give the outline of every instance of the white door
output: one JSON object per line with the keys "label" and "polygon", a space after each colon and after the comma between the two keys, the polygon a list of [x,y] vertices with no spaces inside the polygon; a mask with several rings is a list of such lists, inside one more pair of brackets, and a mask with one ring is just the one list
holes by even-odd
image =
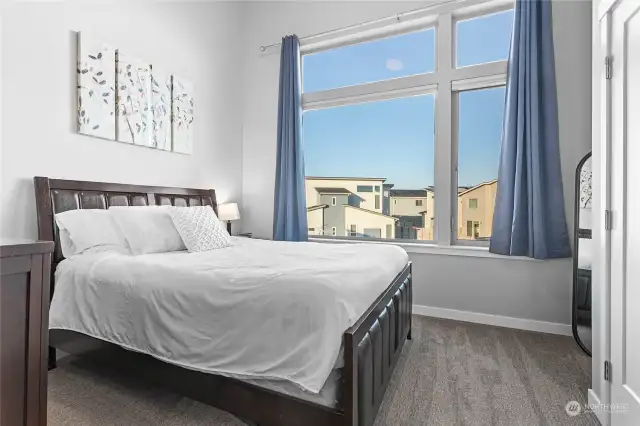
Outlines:
{"label": "white door", "polygon": [[611,378],[612,426],[640,426],[640,0],[620,0],[611,15],[611,50],[613,65],[611,84],[611,106],[612,178],[611,197],[613,216],[613,228],[611,232]]}

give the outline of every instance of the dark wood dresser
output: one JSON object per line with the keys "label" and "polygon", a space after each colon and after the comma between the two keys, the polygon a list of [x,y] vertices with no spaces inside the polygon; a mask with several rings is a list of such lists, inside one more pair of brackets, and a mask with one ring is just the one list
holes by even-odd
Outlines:
{"label": "dark wood dresser", "polygon": [[50,287],[51,255],[54,249],[54,242],[19,240],[21,241],[2,240],[0,247],[0,426],[26,426],[47,425],[47,368],[48,346],[48,314]]}

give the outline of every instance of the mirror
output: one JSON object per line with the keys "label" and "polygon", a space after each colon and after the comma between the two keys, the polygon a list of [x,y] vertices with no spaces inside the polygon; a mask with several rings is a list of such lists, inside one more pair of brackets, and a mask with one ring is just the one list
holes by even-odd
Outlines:
{"label": "mirror", "polygon": [[579,163],[576,171],[575,188],[574,233],[575,249],[573,255],[573,310],[572,327],[574,338],[580,346],[587,354],[591,355],[592,343],[591,311],[592,301],[591,297],[592,265],[593,254],[592,237],[592,180],[591,153],[588,153]]}

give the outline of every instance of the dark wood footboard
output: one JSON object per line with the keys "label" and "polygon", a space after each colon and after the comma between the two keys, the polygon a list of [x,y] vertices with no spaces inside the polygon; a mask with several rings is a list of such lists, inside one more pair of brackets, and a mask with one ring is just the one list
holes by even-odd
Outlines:
{"label": "dark wood footboard", "polygon": [[387,290],[360,319],[357,323],[344,333],[344,354],[345,358],[344,375],[343,403],[345,419],[344,426],[369,426],[373,424],[384,395],[406,339],[411,337],[412,289],[411,262],[409,263]]}

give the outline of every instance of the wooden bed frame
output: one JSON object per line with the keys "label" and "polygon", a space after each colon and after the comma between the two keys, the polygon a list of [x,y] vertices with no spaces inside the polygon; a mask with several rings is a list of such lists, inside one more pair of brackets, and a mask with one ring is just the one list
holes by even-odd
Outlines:
{"label": "wooden bed frame", "polygon": [[[338,406],[329,407],[251,384],[247,382],[218,375],[198,372],[160,361],[148,355],[127,351],[118,346],[75,332],[60,330],[50,330],[50,367],[55,368],[55,348],[76,355],[90,356],[102,365],[139,377],[162,387],[229,412],[250,423],[264,426],[372,426],[406,339],[411,339],[412,287],[411,266],[410,262],[397,276],[371,306],[343,336],[344,352],[344,365],[336,397]],[[54,222],[53,214],[72,209],[104,209],[114,205],[174,205],[178,206],[209,205],[217,212],[215,190],[174,188],[52,179],[44,177],[34,177],[38,221],[39,239],[55,241],[52,269],[53,274],[59,262],[63,260],[57,228]],[[50,294],[54,294],[54,281],[52,276]]]}

